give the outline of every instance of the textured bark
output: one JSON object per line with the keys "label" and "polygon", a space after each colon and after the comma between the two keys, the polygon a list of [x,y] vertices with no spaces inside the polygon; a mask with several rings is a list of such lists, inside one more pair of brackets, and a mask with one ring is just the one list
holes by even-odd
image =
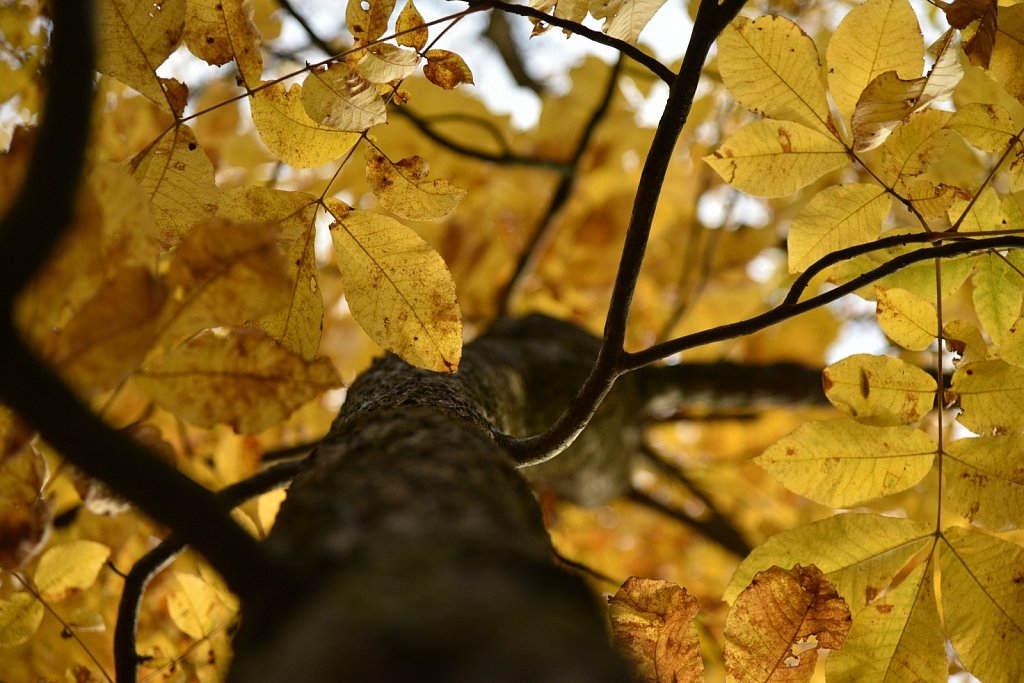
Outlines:
{"label": "textured bark", "polygon": [[[355,382],[331,433],[317,450],[309,470],[294,483],[269,542],[276,554],[300,565],[306,584],[283,593],[280,601],[246,607],[232,681],[417,680],[486,681],[627,681],[626,669],[608,646],[600,602],[579,579],[555,567],[533,491],[492,437],[493,428],[521,435],[544,426],[570,399],[585,376],[595,350],[595,340],[572,326],[539,316],[501,326],[467,348],[458,374],[442,375],[415,370],[392,356],[381,360]],[[630,396],[622,392],[597,418],[587,438],[618,431]]]}

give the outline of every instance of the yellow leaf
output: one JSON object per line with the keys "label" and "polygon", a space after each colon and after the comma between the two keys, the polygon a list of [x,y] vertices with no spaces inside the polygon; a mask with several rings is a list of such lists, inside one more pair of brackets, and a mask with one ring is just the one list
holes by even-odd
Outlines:
{"label": "yellow leaf", "polygon": [[160,339],[164,345],[170,345],[203,329],[246,321],[288,305],[291,285],[285,273],[285,263],[277,243],[277,237],[273,223],[232,223],[219,218],[210,218],[199,224],[182,241],[167,270],[166,279],[174,294],[161,324]]}
{"label": "yellow leaf", "polygon": [[[817,567],[796,564],[789,570],[776,566],[758,573],[750,585],[738,596],[729,613],[724,630],[725,642],[724,653],[726,670],[741,683],[760,683],[773,680],[809,681],[814,671],[819,648],[836,650],[842,647],[851,626],[851,618],[849,609],[832,584]],[[801,646],[810,643],[809,649]]]}
{"label": "yellow leaf", "polygon": [[309,117],[302,105],[301,87],[296,84],[286,90],[283,84],[278,83],[254,93],[250,99],[253,120],[261,139],[271,152],[286,163],[299,168],[315,167],[345,156],[356,145],[360,138],[358,133],[346,132],[318,124]]}
{"label": "yellow leaf", "polygon": [[1016,127],[1008,111],[1001,105],[977,102],[970,102],[958,108],[946,126],[960,134],[971,145],[984,151],[995,152],[1004,150],[1016,133]]}
{"label": "yellow leaf", "polygon": [[455,53],[447,50],[437,49],[427,50],[424,56],[428,61],[424,68],[424,76],[431,82],[447,90],[452,89],[461,84],[474,84],[472,73],[462,57]]}
{"label": "yellow leaf", "polygon": [[[959,360],[954,360],[959,365],[988,359],[988,346],[980,331],[973,323],[963,320],[954,320],[945,324],[943,331],[943,337],[949,350],[959,355]],[[1014,363],[1009,358],[1003,358],[1009,362]]]}
{"label": "yellow leaf", "polygon": [[307,360],[312,360],[318,352],[322,330],[324,306],[319,284],[315,247],[317,203],[312,195],[253,186],[239,188],[224,194],[217,215],[239,222],[262,220],[276,223],[279,243],[284,250],[291,295],[290,303],[284,308],[257,318],[252,322],[278,341],[286,348],[297,353]]}
{"label": "yellow leaf", "polygon": [[11,595],[9,599],[0,599],[0,648],[9,648],[18,646],[28,641],[37,631],[45,613],[45,608],[33,595],[22,592]]}
{"label": "yellow leaf", "polygon": [[1009,94],[1020,100],[1024,100],[1024,70],[1020,69],[1024,61],[1024,6],[1018,4],[999,8],[998,15],[998,28],[990,61],[988,72]]}
{"label": "yellow leaf", "polygon": [[842,649],[829,655],[826,664],[826,675],[829,683],[857,683],[861,681],[875,681],[887,683],[910,681],[942,683],[948,676],[943,635],[937,610],[930,562],[924,562],[919,565],[897,586],[883,597],[865,607],[855,615],[849,635]]}
{"label": "yellow leaf", "polygon": [[462,322],[452,277],[440,256],[411,229],[388,217],[363,211],[349,210],[338,202],[329,203],[329,209],[336,220],[330,227],[341,270],[346,294],[353,316],[376,343],[398,355],[411,364],[428,370],[454,372],[458,367],[462,346]]}
{"label": "yellow leaf", "polygon": [[429,30],[424,24],[424,19],[414,4],[413,0],[407,0],[396,22],[396,41],[399,45],[412,48],[418,52],[424,48],[429,38]]}
{"label": "yellow leaf", "polygon": [[704,669],[700,654],[699,641],[694,619],[699,609],[699,602],[682,587],[665,581],[630,576],[609,601],[609,614],[615,647],[632,665],[635,680],[651,683],[679,683],[704,681]]}
{"label": "yellow leaf", "polygon": [[954,527],[943,531],[944,544],[940,547],[941,593],[946,634],[967,670],[983,681],[1024,681],[1024,657],[1019,656],[1024,650],[1024,548],[1013,543],[967,529]]}
{"label": "yellow leaf", "polygon": [[911,115],[907,121],[897,127],[891,137],[886,139],[883,149],[882,174],[883,180],[887,185],[892,186],[924,173],[942,154],[948,147],[954,136],[946,127],[951,115],[947,112],[939,110],[928,110]]}
{"label": "yellow leaf", "polygon": [[221,622],[227,614],[219,600],[215,589],[200,577],[194,574],[176,571],[174,575],[177,585],[170,592],[167,598],[168,613],[175,625],[182,631],[194,639],[200,639],[208,635],[218,627],[225,625]]}
{"label": "yellow leaf", "polygon": [[137,385],[158,404],[189,422],[206,427],[221,423],[230,424],[239,433],[257,433],[283,420],[293,411],[322,392],[340,385],[340,379],[330,362],[323,358],[308,362],[277,344],[273,339],[251,331],[239,331],[224,337],[206,331],[167,354],[154,359],[135,375]]}
{"label": "yellow leaf", "polygon": [[263,69],[263,61],[259,46],[260,34],[252,20],[252,5],[244,0],[188,0],[188,9],[185,20],[184,42],[192,53],[212,65],[221,66],[232,59],[236,61],[243,82],[251,88],[259,84]]}
{"label": "yellow leaf", "polygon": [[371,85],[357,72],[344,63],[331,64],[326,70],[312,70],[303,83],[302,100],[305,110],[312,120],[322,125],[341,130],[359,132],[386,121],[387,117],[385,105],[375,86]]}
{"label": "yellow leaf", "polygon": [[972,298],[976,312],[984,330],[996,345],[1002,345],[1009,330],[1019,319],[1021,312],[1022,296],[1024,296],[1024,277],[999,254],[991,252],[975,256],[975,271],[972,279],[973,287]]}
{"label": "yellow leaf", "polygon": [[97,35],[102,37],[97,58],[97,70],[115,78],[130,86],[169,112],[180,116],[187,101],[181,90],[184,86],[174,80],[158,77],[155,71],[178,46],[183,31],[186,8],[186,0],[167,0],[157,3],[152,0],[101,0],[97,13]]}
{"label": "yellow leaf", "polygon": [[346,12],[347,27],[354,37],[365,44],[379,39],[387,29],[389,20],[396,4],[396,0],[348,0]]}
{"label": "yellow leaf", "polygon": [[418,67],[420,59],[419,54],[412,50],[405,49],[385,43],[369,48],[356,65],[358,71],[368,82],[381,84],[403,79],[412,74]]}
{"label": "yellow leaf", "polygon": [[57,602],[92,586],[110,554],[110,548],[103,544],[85,540],[78,540],[50,547],[40,558],[34,577],[34,583],[42,599],[48,602]]}
{"label": "yellow leaf", "polygon": [[871,514],[848,513],[832,517],[775,535],[752,552],[737,569],[723,595],[723,600],[731,603],[758,571],[773,565],[790,565],[795,562],[812,563],[826,573],[848,604],[856,610],[871,602],[890,584],[892,579],[908,560],[926,547],[932,538],[930,526],[917,521]]}
{"label": "yellow leaf", "polygon": [[703,158],[726,182],[740,190],[756,196],[779,197],[792,193],[827,173],[847,165],[850,161],[841,142],[830,136],[791,122],[768,120],[758,120],[747,124],[738,130],[713,153]]}
{"label": "yellow leaf", "polygon": [[769,15],[753,20],[739,17],[726,27],[718,38],[718,65],[724,83],[732,95],[747,108],[769,118],[795,122],[830,136],[834,135],[818,53],[813,41],[800,27],[784,17]]}
{"label": "yellow leaf", "polygon": [[907,290],[896,288],[887,289],[876,286],[877,318],[883,331],[891,340],[907,349],[920,351],[926,349],[935,341],[938,330],[938,321],[936,309],[934,305]]}
{"label": "yellow leaf", "polygon": [[130,167],[134,177],[149,195],[154,219],[157,227],[157,238],[164,248],[173,248],[197,221],[215,212],[219,193],[215,183],[213,166],[188,126],[180,123],[132,159]]}
{"label": "yellow leaf", "polygon": [[924,54],[923,39],[914,10],[907,0],[869,0],[851,10],[843,19],[829,41],[826,52],[829,88],[841,114],[849,122],[859,98],[869,83],[884,72],[893,71],[903,78],[913,78],[921,73]]}
{"label": "yellow leaf", "polygon": [[394,163],[373,147],[367,147],[366,156],[367,160],[366,175],[368,184],[384,208],[402,218],[413,220],[440,220],[451,214],[466,195],[466,191],[451,184],[445,179],[428,180],[429,163],[417,155]]}
{"label": "yellow leaf", "polygon": [[31,435],[25,425],[19,427],[16,423],[9,425],[4,441],[0,443],[2,460],[0,468],[0,496],[4,533],[0,535],[0,568],[12,571],[19,569],[31,560],[42,548],[50,537],[52,516],[52,510],[43,489],[49,479],[49,470],[43,455],[31,444],[26,442]]}
{"label": "yellow leaf", "polygon": [[932,102],[949,96],[963,75],[963,69],[959,61],[959,52],[954,39],[955,33],[951,28],[940,41],[940,51],[934,65],[927,75],[907,80],[902,78],[894,71],[888,71],[875,78],[865,89],[858,100],[852,118],[852,129],[854,134],[855,150],[859,152],[871,150],[884,142],[896,125],[914,112],[922,109]]}
{"label": "yellow leaf", "polygon": [[937,385],[934,379],[925,371],[897,358],[864,354],[856,354],[831,365],[823,371],[823,380],[826,397],[839,410],[865,424],[878,425],[898,425],[911,423],[920,419],[931,410],[934,404]]}
{"label": "yellow leaf", "polygon": [[167,291],[163,284],[143,267],[129,267],[121,270],[97,290],[96,294],[79,309],[58,338],[51,362],[60,367],[61,374],[73,385],[89,396],[113,388],[131,373],[142,361],[156,339],[159,316],[167,297]]}
{"label": "yellow leaf", "polygon": [[998,531],[1005,531],[1024,527],[1024,456],[1024,436],[1019,435],[957,439],[945,447],[946,455],[943,470],[945,485],[943,491],[949,498],[957,512],[973,523]]}
{"label": "yellow leaf", "polygon": [[816,502],[833,507],[848,507],[908,489],[922,479],[930,469],[936,453],[936,445],[925,432],[907,427],[878,427],[863,425],[846,417],[826,421],[806,423],[773,445],[753,461],[773,475],[789,489]]}
{"label": "yellow leaf", "polygon": [[957,420],[973,432],[982,435],[999,435],[1018,431],[1024,428],[1024,368],[1008,364],[1000,360],[985,360],[971,363],[961,363],[954,372],[950,391],[957,396],[961,412]]}
{"label": "yellow leaf", "polygon": [[657,12],[664,4],[666,0],[591,0],[589,8],[591,13],[595,18],[604,20],[602,27],[603,32],[612,37],[617,38],[635,45],[640,34]]}
{"label": "yellow leaf", "polygon": [[908,183],[904,195],[911,203],[914,209],[926,219],[934,220],[945,216],[955,200],[958,191],[955,187],[941,183],[937,185],[928,180],[921,178],[917,178]]}
{"label": "yellow leaf", "polygon": [[883,220],[890,210],[890,200],[884,189],[875,184],[847,184],[827,188],[813,197],[794,219],[788,235],[788,247],[789,269],[792,273],[801,272],[820,258],[840,249],[870,241],[877,238],[881,230]]}
{"label": "yellow leaf", "polygon": [[287,496],[287,491],[284,489],[278,489],[259,496],[256,501],[257,505],[257,518],[264,537],[270,532],[278,514],[280,508]]}

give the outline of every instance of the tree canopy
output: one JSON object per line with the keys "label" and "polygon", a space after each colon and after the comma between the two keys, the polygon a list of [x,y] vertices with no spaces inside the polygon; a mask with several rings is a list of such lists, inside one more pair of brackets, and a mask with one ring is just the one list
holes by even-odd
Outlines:
{"label": "tree canopy", "polygon": [[[0,387],[0,680],[113,680],[115,636],[139,655],[139,679],[218,681],[228,676],[240,606],[292,575],[262,546],[306,454],[326,435],[341,404],[352,421],[372,418],[361,393],[372,359],[388,351],[411,396],[466,375],[483,388],[466,403],[498,406],[465,427],[533,482],[557,556],[607,593],[612,640],[640,680],[716,680],[941,681],[960,671],[986,681],[1024,679],[1024,34],[1024,4],[979,0],[816,3],[694,0],[675,35],[689,34],[681,61],[663,64],[643,31],[664,3],[638,0],[438,3],[350,0],[331,35],[289,0],[121,0],[71,1],[0,0],[0,300],[4,302]],[[539,75],[531,53],[570,40],[611,46],[616,59],[581,58],[562,89]],[[540,118],[524,131],[474,94],[503,78],[536,93]],[[499,56],[480,69],[468,47],[479,34]],[[578,437],[603,418],[623,427],[612,437]],[[493,339],[525,339],[521,357]],[[551,405],[515,403],[547,392]],[[510,527],[532,525],[508,511]],[[486,369],[495,357],[513,370]]]}

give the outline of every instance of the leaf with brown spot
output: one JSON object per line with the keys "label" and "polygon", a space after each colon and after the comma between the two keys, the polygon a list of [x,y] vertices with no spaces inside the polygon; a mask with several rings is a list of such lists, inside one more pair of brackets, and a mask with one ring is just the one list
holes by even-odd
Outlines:
{"label": "leaf with brown spot", "polygon": [[57,602],[88,588],[93,584],[110,554],[110,548],[103,544],[86,540],[77,540],[51,547],[41,557],[33,577],[36,587],[42,598],[48,602]]}
{"label": "leaf with brown spot", "polygon": [[865,354],[855,354],[829,366],[823,372],[826,396],[831,403],[844,413],[865,424],[884,425],[910,424],[924,417],[934,405],[936,382],[928,373],[898,358]]}
{"label": "leaf with brown spot", "polygon": [[19,569],[35,556],[46,543],[51,531],[52,512],[42,490],[50,476],[45,459],[33,445],[26,444],[16,450],[0,455],[0,548],[0,567],[12,571]]}
{"label": "leaf with brown spot", "polygon": [[427,43],[429,36],[429,30],[424,24],[424,19],[414,4],[413,0],[408,0],[400,13],[396,22],[396,41],[399,45],[412,48],[417,51],[421,51]]}
{"label": "leaf with brown spot", "polygon": [[346,9],[346,17],[348,29],[356,39],[364,44],[375,41],[381,37],[387,29],[390,17],[396,5],[396,0],[349,0]]}
{"label": "leaf with brown spot", "polygon": [[679,683],[703,681],[704,670],[694,618],[699,610],[699,602],[682,587],[665,581],[630,576],[610,600],[609,612],[616,649],[632,663],[635,680],[651,683]]}
{"label": "leaf with brown spot", "polygon": [[[729,613],[725,627],[725,663],[727,671],[741,683],[773,681],[808,681],[813,673],[819,648],[837,650],[843,646],[851,625],[850,611],[832,584],[817,567],[797,564],[788,570],[776,566],[758,573],[748,587],[738,596]],[[806,644],[812,645],[809,650],[801,648]]]}
{"label": "leaf with brown spot", "polygon": [[252,20],[252,5],[242,0],[188,0],[183,41],[191,52],[211,65],[220,66],[234,59],[245,84],[252,89],[259,84],[263,68],[263,61],[259,46],[261,38],[259,31]]}
{"label": "leaf with brown spot", "polygon": [[370,145],[366,152],[366,180],[384,208],[401,217],[412,220],[440,220],[451,214],[466,195],[466,191],[451,184],[445,179],[428,180],[429,163],[417,155],[394,162]]}
{"label": "leaf with brown spot", "polygon": [[441,49],[433,49],[427,51],[424,55],[428,62],[424,66],[424,76],[431,82],[446,90],[452,89],[462,84],[474,84],[472,73],[462,57],[453,52]]}
{"label": "leaf with brown spot", "polygon": [[1024,527],[1024,457],[1024,434],[959,439],[946,445],[946,457],[943,469],[944,485],[943,491],[956,511],[970,522],[997,531],[1007,531]]}
{"label": "leaf with brown spot", "polygon": [[964,31],[964,50],[973,65],[988,68],[991,55],[996,36],[998,17],[998,0],[957,0],[947,3],[942,0],[936,0],[935,4],[943,11],[950,26],[962,30],[970,27],[970,31]]}
{"label": "leaf with brown spot", "polygon": [[344,63],[331,64],[326,70],[311,70],[302,86],[302,102],[306,112],[315,122],[338,130],[360,132],[387,121],[386,107],[376,87],[365,80],[360,73]]}
{"label": "leaf with brown spot", "polygon": [[325,358],[308,361],[278,345],[273,339],[253,330],[237,330],[226,336],[205,332],[170,352],[153,360],[135,375],[136,385],[159,405],[189,422],[206,427],[229,423],[238,433],[255,434],[280,422],[296,409],[322,392],[340,386],[341,382],[332,364]]}

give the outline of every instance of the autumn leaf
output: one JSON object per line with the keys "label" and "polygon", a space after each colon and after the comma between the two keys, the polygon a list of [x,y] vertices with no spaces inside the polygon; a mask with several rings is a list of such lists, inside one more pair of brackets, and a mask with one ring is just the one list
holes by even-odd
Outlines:
{"label": "autumn leaf", "polygon": [[1017,129],[1009,113],[1002,105],[976,102],[971,102],[959,107],[946,125],[956,132],[971,145],[985,151],[996,152],[1004,150],[1015,135]]}
{"label": "autumn leaf", "polygon": [[1013,543],[969,529],[954,527],[943,530],[939,552],[941,572],[941,596],[946,634],[967,670],[982,680],[1019,680],[1024,678],[1024,659],[1008,654],[1024,652],[1024,580],[1021,575],[1024,564],[1024,548]]}
{"label": "autumn leaf", "polygon": [[168,595],[168,613],[174,624],[185,633],[195,639],[204,638],[224,623],[228,616],[228,612],[218,598],[216,590],[198,575],[184,572],[175,572],[174,576],[176,585]]}
{"label": "autumn leaf", "polygon": [[19,569],[31,560],[45,545],[50,536],[53,512],[42,490],[51,476],[45,460],[35,446],[25,443],[14,448],[10,453],[4,452],[0,457],[0,501],[2,501],[0,523],[0,568],[12,571]]}
{"label": "autumn leaf", "polygon": [[42,599],[50,603],[61,601],[74,594],[90,587],[95,581],[110,554],[110,548],[103,544],[86,540],[78,540],[53,546],[42,554],[33,578],[37,589]]}
{"label": "autumn leaf", "polygon": [[428,180],[429,163],[420,157],[415,156],[393,162],[374,147],[368,145],[366,153],[366,176],[368,184],[384,208],[400,217],[412,220],[440,220],[451,214],[466,195],[466,191],[452,185],[445,179]]}
{"label": "autumn leaf", "polygon": [[337,202],[327,204],[336,221],[330,227],[345,287],[345,293],[354,317],[374,341],[415,366],[436,371],[453,372],[457,369],[462,347],[462,323],[452,278],[440,256],[412,230],[393,219],[377,214],[349,209]]}
{"label": "autumn leaf", "polygon": [[822,372],[826,396],[833,405],[847,415],[865,424],[886,426],[909,424],[919,420],[933,408],[937,383],[928,373],[898,358],[865,354],[856,354],[831,365]]}
{"label": "autumn leaf", "polygon": [[407,0],[396,21],[396,41],[399,45],[411,48],[419,52],[426,46],[429,36],[429,30],[424,24],[424,19],[414,4],[413,0]]}
{"label": "autumn leaf", "polygon": [[928,110],[912,114],[905,122],[897,126],[891,135],[884,141],[882,168],[883,181],[890,185],[906,184],[910,180],[926,172],[931,166],[948,148],[954,137],[946,127],[951,115],[948,112],[937,110]]}
{"label": "autumn leaf", "polygon": [[737,100],[752,111],[770,118],[794,122],[830,137],[834,135],[818,53],[813,41],[795,24],[784,17],[765,16],[752,21],[740,16],[723,30],[718,39],[718,64],[724,84]]}
{"label": "autumn leaf", "polygon": [[215,183],[213,166],[188,126],[181,124],[175,126],[134,158],[130,165],[132,175],[149,196],[154,219],[157,227],[157,237],[163,247],[173,248],[198,220],[215,212],[219,193]]}
{"label": "autumn leaf", "polygon": [[773,565],[790,566],[794,563],[814,564],[826,575],[853,610],[858,610],[876,599],[908,561],[932,542],[932,527],[922,522],[873,514],[847,513],[831,517],[774,535],[750,553],[737,569],[724,592],[723,599],[731,604],[758,572]]}
{"label": "autumn leaf", "polygon": [[963,75],[953,34],[950,30],[939,43],[940,50],[934,65],[925,76],[909,79],[901,78],[896,71],[888,71],[874,78],[860,95],[852,117],[852,127],[856,152],[872,150],[883,143],[898,123],[914,112],[922,109],[934,101],[948,97]]}
{"label": "autumn leaf", "polygon": [[414,51],[383,43],[368,49],[361,59],[356,64],[357,71],[370,83],[382,84],[403,79],[416,71],[421,57]]}
{"label": "autumn leaf", "polygon": [[316,123],[306,112],[302,102],[301,87],[296,84],[287,89],[279,83],[264,88],[251,95],[252,119],[263,142],[271,152],[286,163],[301,168],[315,167],[342,157],[351,151],[360,138],[358,133],[342,131]]}
{"label": "autumn leaf", "polygon": [[[726,640],[724,650],[726,670],[741,683],[771,681],[809,681],[814,671],[819,648],[835,650],[843,646],[851,625],[850,611],[831,583],[817,567],[797,564],[788,570],[776,566],[758,573],[749,586],[736,598],[726,622],[724,634]],[[812,645],[806,649],[801,647],[806,643]]]}
{"label": "autumn leaf", "polygon": [[244,83],[251,88],[259,84],[263,69],[263,61],[259,46],[260,34],[252,19],[252,6],[242,0],[188,0],[183,40],[191,52],[211,65],[221,66],[234,58]]}
{"label": "autumn leaf", "polygon": [[827,173],[847,165],[849,161],[844,145],[834,138],[796,123],[770,120],[757,120],[749,123],[738,130],[713,153],[703,158],[727,183],[748,194],[766,197],[781,197],[802,188]]}
{"label": "autumn leaf", "polygon": [[378,40],[388,28],[388,23],[396,5],[396,0],[348,0],[346,11],[347,27],[354,37],[364,43],[368,43]]}
{"label": "autumn leaf", "polygon": [[962,30],[971,27],[970,37],[964,32],[965,41],[964,50],[973,65],[988,68],[996,35],[998,6],[997,0],[954,0],[948,3],[938,0],[935,4],[942,9],[950,26]]}
{"label": "autumn leaf", "polygon": [[474,84],[472,73],[462,57],[451,51],[439,49],[432,49],[423,54],[428,63],[424,65],[424,76],[431,82],[447,90],[452,89],[461,84]]}
{"label": "autumn leaf", "polygon": [[97,69],[129,85],[170,113],[180,116],[187,102],[187,91],[183,85],[173,79],[159,77],[155,71],[177,47],[183,33],[186,8],[186,0],[168,0],[158,3],[147,0],[103,0],[98,3],[97,34],[104,37],[97,59]]}
{"label": "autumn leaf", "polygon": [[1012,5],[998,9],[998,28],[989,64],[988,73],[1011,95],[1019,100],[1024,96],[1024,72],[1019,68],[1024,59],[1024,6]]}
{"label": "autumn leaf", "polygon": [[237,331],[225,336],[206,331],[170,352],[154,359],[135,375],[135,383],[160,406],[194,424],[210,427],[216,424],[230,424],[238,433],[255,434],[283,420],[296,409],[322,392],[340,386],[340,379],[330,362],[323,358],[310,362],[277,345],[272,339],[253,331]]}
{"label": "autumn leaf", "polygon": [[877,309],[876,313],[879,325],[888,337],[898,344],[911,350],[924,350],[934,342],[938,329],[937,313],[934,305],[907,290],[896,288],[888,289],[876,286]]}
{"label": "autumn leaf", "polygon": [[859,681],[945,681],[948,676],[943,635],[936,605],[931,562],[920,564],[894,588],[856,613],[846,642],[838,652],[830,653],[826,663],[826,675],[829,683],[855,683]]}
{"label": "autumn leaf", "polygon": [[34,596],[25,592],[12,594],[9,599],[0,599],[0,648],[11,648],[25,643],[33,636],[38,629],[45,614],[45,609],[41,602]]}
{"label": "autumn leaf", "polygon": [[922,431],[908,427],[877,427],[861,424],[846,417],[820,422],[809,422],[774,444],[754,461],[778,479],[789,489],[822,504],[834,507],[847,507],[905,490],[919,482],[930,469],[936,454],[936,443]]}
{"label": "autumn leaf", "polygon": [[1008,364],[1000,360],[985,360],[959,365],[953,375],[950,391],[951,396],[957,397],[961,412],[956,420],[972,431],[981,435],[999,435],[1018,431],[1024,428],[1024,368]]}
{"label": "autumn leaf", "polygon": [[829,42],[826,53],[829,89],[840,112],[846,120],[850,121],[861,93],[877,77],[886,72],[895,72],[899,77],[910,79],[921,73],[924,53],[923,39],[915,13],[907,0],[868,0],[852,10],[843,18]]}
{"label": "autumn leaf", "polygon": [[975,309],[984,329],[995,344],[1002,344],[1011,327],[1019,320],[1024,294],[1024,279],[1017,267],[1007,261],[1003,255],[995,253],[986,253],[975,258],[976,269],[972,278],[973,289],[972,296]]}
{"label": "autumn leaf", "polygon": [[958,439],[946,445],[943,472],[945,484],[944,492],[958,513],[971,522],[995,531],[1006,531],[1024,526],[1024,470],[1021,466],[1021,454],[1024,450],[1024,435],[1015,435]]}
{"label": "autumn leaf", "polygon": [[926,179],[918,178],[913,180],[907,185],[904,196],[911,204],[914,210],[921,214],[925,219],[934,220],[945,216],[953,204],[958,192],[956,187],[941,183],[937,185]]}
{"label": "autumn leaf", "polygon": [[788,235],[789,272],[801,272],[821,258],[832,252],[876,239],[881,231],[883,218],[889,213],[890,201],[883,188],[876,185],[862,184],[847,184],[828,188],[813,197],[794,219]]}
{"label": "autumn leaf", "polygon": [[172,344],[203,329],[250,320],[288,305],[290,287],[273,224],[263,223],[235,224],[216,217],[202,222],[183,240],[167,270],[166,280],[174,295],[161,323],[160,338],[164,345]]}
{"label": "autumn leaf", "polygon": [[[631,44],[636,44],[640,34],[657,12],[664,4],[666,0],[591,0],[589,4],[589,11],[595,18],[604,20],[602,27],[603,32],[612,37],[617,38]],[[565,0],[560,0],[559,5],[566,4]]]}
{"label": "autumn leaf", "polygon": [[615,646],[633,665],[634,679],[648,683],[678,683],[703,681],[704,669],[700,654],[699,641],[694,621],[699,608],[698,600],[687,593],[686,589],[665,581],[635,577],[630,577],[609,601],[609,614]]}
{"label": "autumn leaf", "polygon": [[302,87],[302,102],[306,112],[315,123],[340,130],[358,132],[387,121],[385,104],[375,87],[369,83],[357,72],[344,63],[331,64],[326,70],[311,70]]}

